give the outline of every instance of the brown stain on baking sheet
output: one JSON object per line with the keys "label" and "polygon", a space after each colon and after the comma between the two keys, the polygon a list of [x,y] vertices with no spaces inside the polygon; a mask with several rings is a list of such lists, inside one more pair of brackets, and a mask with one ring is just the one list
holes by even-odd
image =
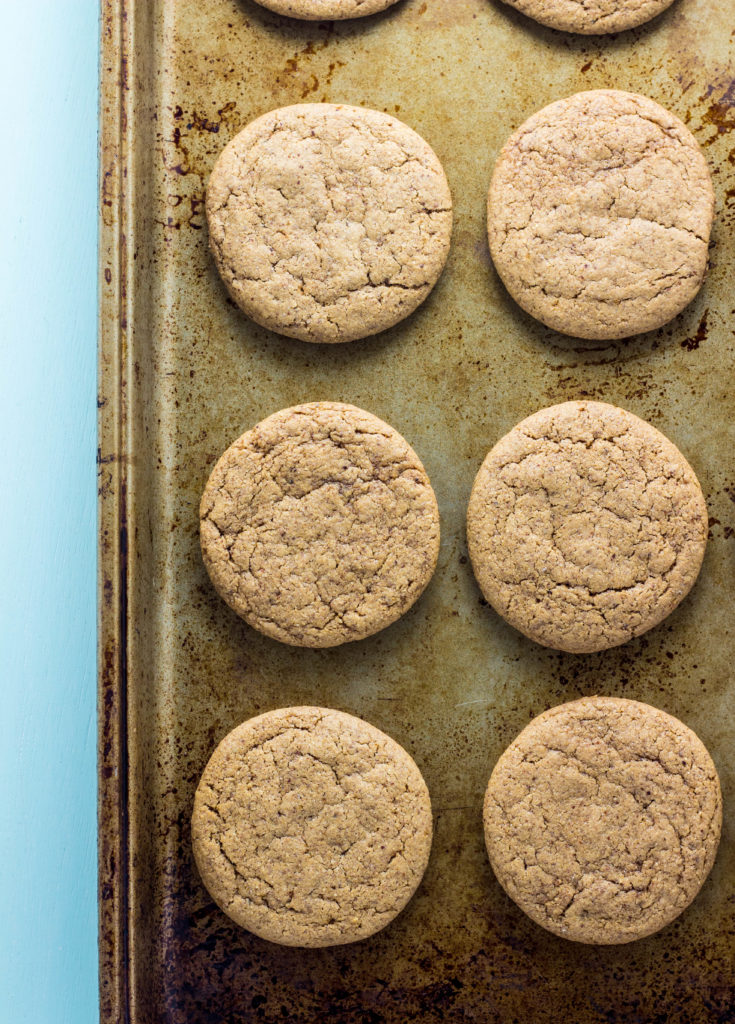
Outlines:
{"label": "brown stain on baking sheet", "polygon": [[[280,83],[291,89],[295,83],[301,100],[305,100],[322,89],[331,87],[335,72],[340,68],[345,67],[346,61],[336,58],[330,61],[326,69],[319,77],[309,66],[312,58],[329,47],[330,43],[330,34],[318,41],[311,39],[291,57],[287,59],[282,70],[275,78],[276,83]],[[293,76],[293,82],[288,80]]]}
{"label": "brown stain on baking sheet", "polygon": [[700,321],[695,333],[691,336],[686,338],[681,341],[681,347],[690,352],[697,350],[702,342],[706,340],[708,329],[708,318],[709,310],[705,310]]}
{"label": "brown stain on baking sheet", "polygon": [[[702,124],[714,129],[714,133],[709,138],[704,140],[702,144],[710,145],[719,137],[735,129],[735,79],[732,79],[722,93],[716,86],[710,85],[700,99],[700,104],[709,103],[701,117]],[[713,95],[717,96],[716,100],[712,100]]]}
{"label": "brown stain on baking sheet", "polygon": [[[731,72],[717,68],[710,81],[696,94],[695,98],[687,97],[689,105],[681,114],[683,120],[693,130],[699,144],[706,149],[717,144],[735,128],[735,80],[731,76]],[[681,87],[680,96],[686,93],[695,85],[694,76],[696,72],[696,58],[690,54],[688,71],[677,76]],[[711,168],[715,174],[720,169],[716,166]],[[731,161],[732,151],[727,159]]]}
{"label": "brown stain on baking sheet", "polygon": [[180,176],[191,174],[203,176],[203,172],[192,166],[191,153],[193,142],[191,136],[203,133],[210,135],[218,135],[223,127],[231,129],[237,125],[237,102],[229,101],[216,110],[216,117],[209,118],[194,109],[188,116],[180,105],[176,105],[170,113],[173,124],[171,140],[180,158],[178,163],[168,162],[164,153],[164,167]]}

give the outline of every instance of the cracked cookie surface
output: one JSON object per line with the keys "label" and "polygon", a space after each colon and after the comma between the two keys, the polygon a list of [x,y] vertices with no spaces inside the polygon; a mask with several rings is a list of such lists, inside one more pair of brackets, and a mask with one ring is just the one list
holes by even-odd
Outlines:
{"label": "cracked cookie surface", "polygon": [[200,505],[200,535],[204,563],[216,588],[225,601],[254,628],[282,642],[305,647],[327,647],[364,638],[395,622],[418,598],[434,573],[439,549],[439,515],[434,492],[418,456],[397,431],[369,413],[342,403],[317,402],[278,411],[239,438],[218,461],[207,483]]}
{"label": "cracked cookie surface", "polygon": [[587,339],[616,339],[655,329],[676,316],[696,296],[705,276],[715,197],[706,161],[693,136],[679,119],[647,97],[613,90],[596,90],[572,95],[537,112],[512,135],[498,157],[488,196],[488,238],[494,264],[509,293],[526,312],[558,332]]}
{"label": "cracked cookie surface", "polygon": [[312,342],[347,342],[383,331],[407,317],[424,301],[440,276],[449,251],[452,219],[451,197],[445,174],[433,150],[416,132],[389,115],[369,109],[323,103],[294,105],[269,112],[251,123],[231,141],[220,156],[209,179],[206,200],[210,244],[218,269],[234,301],[257,323],[285,335]]}
{"label": "cracked cookie surface", "polygon": [[268,940],[292,946],[315,947],[349,943],[372,935],[392,921],[407,904],[420,882],[428,862],[432,836],[432,817],[428,789],[416,764],[402,746],[368,723],[341,712],[315,707],[296,707],[273,711],[249,720],[231,732],[214,751],[196,791],[192,821],[193,850],[202,879],[220,908],[241,926]]}
{"label": "cracked cookie surface", "polygon": [[714,862],[721,832],[722,804],[717,771],[704,745],[686,725],[664,712],[636,701],[592,696],[556,707],[534,719],[502,755],[490,778],[484,802],[484,826],[488,853],[496,877],[510,897],[538,924],[560,936],[582,943],[622,944],[654,933],[677,917],[697,895]]}
{"label": "cracked cookie surface", "polygon": [[485,598],[513,627],[544,646],[577,653],[603,650],[626,642],[660,623],[685,598],[700,571],[708,533],[707,509],[695,473],[679,450],[658,430],[629,412],[599,402],[570,402],[544,409],[522,421],[489,452],[475,480],[468,507],[467,538],[472,566]]}
{"label": "cracked cookie surface", "polygon": [[347,19],[370,15],[385,10],[399,0],[255,0],[262,6],[276,13],[304,20],[336,20]]}
{"label": "cracked cookie surface", "polygon": [[672,5],[675,0],[504,0],[504,2],[540,23],[559,30],[589,35],[613,33],[629,29],[649,21]]}

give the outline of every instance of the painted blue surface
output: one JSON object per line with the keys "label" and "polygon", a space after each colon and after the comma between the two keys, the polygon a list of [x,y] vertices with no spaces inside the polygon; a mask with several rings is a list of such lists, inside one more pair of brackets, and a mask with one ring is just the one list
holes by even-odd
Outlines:
{"label": "painted blue surface", "polygon": [[98,0],[28,0],[0,5],[3,54],[0,69],[3,121],[0,184],[2,259],[0,270],[0,670],[2,674],[0,730],[0,1024],[87,1024],[97,1020],[95,701],[96,208]]}

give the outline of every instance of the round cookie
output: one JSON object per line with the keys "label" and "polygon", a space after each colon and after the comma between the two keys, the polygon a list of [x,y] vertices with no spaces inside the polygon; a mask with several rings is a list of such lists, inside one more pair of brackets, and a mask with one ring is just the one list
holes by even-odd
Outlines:
{"label": "round cookie", "polygon": [[384,10],[393,5],[398,0],[256,0],[261,6],[279,14],[304,20],[341,20],[370,15]]}
{"label": "round cookie", "polygon": [[367,722],[340,712],[311,706],[276,710],[247,721],[224,738],[211,757],[196,791],[192,821],[193,852],[202,880],[219,907],[239,925],[270,941],[292,946],[317,947],[348,943],[370,936],[390,923],[403,909],[419,885],[428,861],[432,836],[432,816],[428,789],[415,762],[399,744]]}
{"label": "round cookie", "polygon": [[591,0],[516,0],[503,1],[541,24],[560,30],[588,35],[596,35],[618,32],[638,26],[652,19],[672,5],[673,0]]}
{"label": "round cookie", "polygon": [[700,570],[708,533],[707,509],[697,478],[683,455],[661,432],[631,413],[603,403],[583,401],[561,404],[542,410],[522,421],[490,450],[475,479],[468,508],[467,537],[472,566],[485,598],[511,625],[539,644],[570,652],[593,652],[619,645],[659,624],[689,592]]}
{"label": "round cookie", "polygon": [[370,109],[324,103],[294,105],[269,112],[248,125],[225,147],[210,176],[206,199],[210,244],[218,269],[234,301],[257,323],[285,335],[311,342],[346,342],[384,331],[412,313],[426,298],[441,274],[449,251],[453,206],[446,177],[435,153],[419,135],[392,116]]}
{"label": "round cookie", "polygon": [[584,339],[617,339],[658,328],[676,316],[696,296],[705,276],[715,196],[706,162],[692,134],[677,117],[644,96],[611,90],[597,90],[577,94],[554,103],[533,115],[509,138],[497,161],[488,195],[488,238],[494,264],[509,293],[524,310],[554,330]]}
{"label": "round cookie", "polygon": [[671,715],[637,701],[593,696],[555,707],[534,719],[502,755],[491,776],[484,800],[484,824],[487,850],[495,875],[506,892],[534,921],[555,934],[579,942],[603,944],[625,943],[654,933],[676,918],[696,897],[714,862],[721,832],[722,804],[717,771],[704,745],[690,729]]}
{"label": "round cookie", "polygon": [[435,570],[439,547],[439,515],[434,492],[418,456],[398,432],[371,414],[346,404],[317,402],[279,411],[240,437],[220,458],[207,483],[200,505],[201,544],[204,563],[217,590],[226,602],[253,627],[282,642],[305,647],[328,647],[367,637],[394,622],[418,599]]}

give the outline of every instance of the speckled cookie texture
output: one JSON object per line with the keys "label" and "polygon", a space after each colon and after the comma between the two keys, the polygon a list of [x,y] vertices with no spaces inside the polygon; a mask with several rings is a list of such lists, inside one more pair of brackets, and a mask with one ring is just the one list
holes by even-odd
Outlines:
{"label": "speckled cookie texture", "polygon": [[398,743],[368,723],[341,712],[315,707],[297,707],[273,711],[247,721],[224,738],[211,757],[196,791],[192,822],[193,851],[202,879],[216,903],[237,923],[265,939],[286,945],[312,947],[342,944],[366,938],[389,924],[410,900],[420,882],[428,862],[432,836],[432,816],[428,790],[416,763]]}
{"label": "speckled cookie texture", "polygon": [[671,6],[674,0],[503,0],[508,4],[540,23],[556,29],[587,35],[612,33],[632,28],[650,20]]}
{"label": "speckled cookie texture", "polygon": [[255,0],[262,6],[276,13],[304,20],[336,20],[349,19],[373,14],[385,10],[399,0]]}
{"label": "speckled cookie texture", "polygon": [[243,435],[223,454],[209,478],[200,505],[201,543],[205,565],[218,592],[232,608],[258,630],[285,643],[309,647],[327,647],[367,637],[398,619],[418,598],[434,573],[439,547],[439,515],[434,492],[418,456],[397,431],[369,413],[342,403],[316,402],[279,411]]}
{"label": "speckled cookie texture", "polygon": [[383,331],[410,315],[426,298],[441,274],[449,251],[453,206],[446,178],[436,155],[418,134],[395,118],[370,109],[324,103],[295,105],[269,112],[250,124],[230,142],[217,161],[208,183],[206,204],[211,250],[233,300],[256,322],[282,334],[310,342],[347,342]]}
{"label": "speckled cookie texture", "polygon": [[689,592],[700,570],[708,533],[707,508],[695,473],[679,450],[660,431],[631,413],[603,403],[580,401],[549,407],[523,420],[489,452],[474,482],[468,509],[467,538],[474,572],[486,599],[512,625],[539,644],[571,652],[593,652],[619,645],[660,623]]}
{"label": "speckled cookie texture", "polygon": [[592,696],[556,707],[534,719],[503,754],[492,773],[484,801],[484,823],[487,849],[494,872],[506,892],[534,921],[556,934],[575,941],[602,944],[624,943],[652,934],[676,918],[695,898],[714,863],[721,831],[722,803],[717,771],[704,745],[689,728],[667,713],[636,701]]}
{"label": "speckled cookie texture", "polygon": [[647,97],[614,90],[596,90],[577,94],[549,105],[528,119],[511,137],[498,157],[488,196],[488,229],[490,250],[497,271],[513,298],[528,313],[556,331],[586,339],[616,339],[655,329],[675,317],[696,296],[705,276],[715,197],[706,161],[693,136],[679,119]]}

